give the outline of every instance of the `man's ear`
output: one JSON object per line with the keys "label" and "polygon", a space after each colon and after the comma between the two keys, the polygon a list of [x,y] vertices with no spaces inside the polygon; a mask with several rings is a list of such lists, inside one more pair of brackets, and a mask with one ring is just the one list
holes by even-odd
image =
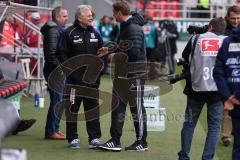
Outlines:
{"label": "man's ear", "polygon": [[212,25],[209,25],[208,27],[208,31],[212,31],[213,28]]}
{"label": "man's ear", "polygon": [[80,23],[82,20],[81,16],[78,16],[77,19]]}

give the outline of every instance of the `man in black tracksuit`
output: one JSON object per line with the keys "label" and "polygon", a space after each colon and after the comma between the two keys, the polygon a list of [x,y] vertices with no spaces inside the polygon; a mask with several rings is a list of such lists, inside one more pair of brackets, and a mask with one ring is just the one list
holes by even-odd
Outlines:
{"label": "man in black tracksuit", "polygon": [[[61,63],[74,57],[82,56],[83,60],[85,57],[83,56],[93,55],[97,55],[97,52],[102,49],[103,42],[98,32],[91,26],[92,16],[92,12],[90,6],[84,5],[79,5],[75,15],[76,19],[73,25],[66,29],[61,38],[58,46],[57,55]],[[75,100],[70,109],[72,113],[70,119],[74,118],[74,121],[68,121],[68,116],[66,124],[67,134],[66,136],[69,143],[69,148],[80,148],[77,131],[77,114],[82,101],[83,102],[85,114],[86,121],[86,125],[89,138],[89,148],[94,148],[98,144],[100,144],[99,139],[101,136],[100,124],[99,119],[99,105],[98,98],[85,97],[77,96]],[[67,84],[74,84],[80,86],[85,86],[89,88],[98,89],[100,82],[100,75],[94,83],[88,83],[85,81],[83,79],[87,67],[80,67],[73,71],[67,79]],[[95,110],[94,115],[95,119],[90,119],[86,116],[86,112],[93,109]]]}
{"label": "man in black tracksuit", "polygon": [[[127,49],[120,54],[118,53],[113,53],[109,55],[109,58],[115,62],[115,76],[113,82],[113,96],[112,101],[114,101],[114,96],[116,96],[118,100],[118,104],[112,106],[111,122],[111,126],[110,133],[112,138],[108,141],[97,148],[110,151],[122,151],[120,140],[124,123],[126,107],[129,102],[131,114],[133,118],[136,136],[136,141],[130,146],[125,148],[125,150],[130,151],[144,151],[148,150],[148,147],[146,139],[147,138],[146,119],[146,113],[145,109],[143,105],[143,90],[144,80],[140,77],[136,77],[136,74],[133,74],[134,71],[130,73],[129,71],[124,71],[124,67],[131,69],[127,67],[129,63],[134,63],[134,69],[137,65],[136,62],[146,62],[146,56],[145,39],[142,27],[144,24],[144,20],[141,15],[136,13],[131,15],[130,9],[128,3],[125,1],[123,1],[113,4],[113,14],[117,21],[121,22],[120,29],[120,33],[118,41],[119,45],[119,49],[121,50],[121,43],[126,42],[132,43],[132,46]],[[146,68],[144,66],[140,69],[144,73]],[[128,58],[126,63],[125,59],[126,61],[126,56]]]}

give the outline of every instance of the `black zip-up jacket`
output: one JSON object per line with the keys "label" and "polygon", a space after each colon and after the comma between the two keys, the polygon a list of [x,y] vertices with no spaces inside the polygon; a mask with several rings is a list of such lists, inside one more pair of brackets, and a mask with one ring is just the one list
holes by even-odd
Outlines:
{"label": "black zip-up jacket", "polygon": [[[61,63],[72,57],[79,55],[97,55],[97,51],[101,48],[103,44],[103,40],[99,34],[93,27],[89,26],[85,28],[81,27],[78,22],[79,21],[75,21],[74,24],[66,29],[61,36],[57,49],[57,56],[58,58]],[[73,72],[70,76],[70,79],[71,83],[82,84],[83,84],[82,79],[83,75],[85,72],[86,68],[82,67]]]}
{"label": "black zip-up jacket", "polygon": [[144,25],[144,21],[143,17],[139,14],[138,13],[134,13],[131,18],[126,21],[127,22],[122,22],[120,26],[120,33],[119,37],[118,42],[120,42],[124,40],[129,40],[133,42],[133,47],[126,51],[124,51],[128,56],[128,61],[131,62],[141,62],[146,61],[146,49],[144,33],[142,27]]}
{"label": "black zip-up jacket", "polygon": [[49,73],[53,71],[58,65],[59,64],[58,60],[56,56],[56,50],[58,41],[63,30],[63,28],[53,21],[48,21],[41,29],[41,33],[42,33],[44,37],[43,41],[44,49],[43,47],[44,53],[45,62],[44,67],[44,72],[48,72]]}

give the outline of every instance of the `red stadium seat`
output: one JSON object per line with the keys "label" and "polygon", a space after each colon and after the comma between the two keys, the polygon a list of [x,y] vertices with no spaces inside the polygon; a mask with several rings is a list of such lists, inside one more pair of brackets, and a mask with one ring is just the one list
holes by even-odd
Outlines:
{"label": "red stadium seat", "polygon": [[149,1],[149,2],[146,7],[148,9],[156,9],[157,5],[152,1]]}
{"label": "red stadium seat", "polygon": [[4,90],[4,91],[7,97],[8,96],[10,95],[10,90],[7,88],[5,89]]}
{"label": "red stadium seat", "polygon": [[141,1],[137,0],[136,3],[136,7],[139,9],[144,9],[144,5]]}
{"label": "red stadium seat", "polygon": [[157,2],[157,7],[155,8],[159,9],[157,13],[156,12],[157,17],[166,18],[168,17],[168,12],[163,10],[167,10],[169,6],[168,5],[168,1],[166,0],[161,0]]}
{"label": "red stadium seat", "polygon": [[152,17],[156,17],[156,11],[152,10],[148,10],[147,13],[148,15]]}
{"label": "red stadium seat", "polygon": [[181,7],[180,3],[178,2],[180,1],[175,0],[171,2],[171,4],[170,9],[174,11],[171,11],[171,16],[176,18],[180,18],[181,17],[181,13],[179,11]]}
{"label": "red stadium seat", "polygon": [[168,9],[168,1],[166,0],[160,0],[158,3],[157,8],[160,9]]}

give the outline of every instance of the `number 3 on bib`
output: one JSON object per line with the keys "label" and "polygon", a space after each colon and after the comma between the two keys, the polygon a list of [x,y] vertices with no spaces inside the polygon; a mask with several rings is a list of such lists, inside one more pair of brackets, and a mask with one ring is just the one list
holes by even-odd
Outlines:
{"label": "number 3 on bib", "polygon": [[204,67],[203,70],[203,79],[205,80],[209,80],[210,78],[213,79],[213,66],[212,68],[206,67]]}

